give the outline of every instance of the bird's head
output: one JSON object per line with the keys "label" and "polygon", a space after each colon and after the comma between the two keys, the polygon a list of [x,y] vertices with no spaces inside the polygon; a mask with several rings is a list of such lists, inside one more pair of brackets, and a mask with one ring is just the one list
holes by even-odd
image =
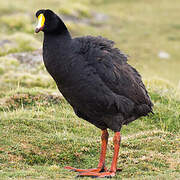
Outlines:
{"label": "bird's head", "polygon": [[43,31],[43,32],[56,34],[58,33],[62,33],[67,30],[67,29],[62,20],[52,11],[48,9],[47,10],[41,9],[36,12],[36,16],[38,19],[38,23],[36,27],[35,32],[38,33],[39,31]]}

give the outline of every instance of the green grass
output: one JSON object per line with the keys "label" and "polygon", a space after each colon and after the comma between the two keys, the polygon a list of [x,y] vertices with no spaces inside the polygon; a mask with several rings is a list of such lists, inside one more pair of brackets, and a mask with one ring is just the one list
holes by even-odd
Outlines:
{"label": "green grass", "polygon": [[[21,177],[41,178],[39,177],[56,179],[57,178],[72,178],[76,174],[62,169],[65,165],[69,165],[82,168],[95,167],[98,162],[98,155],[100,151],[100,131],[88,123],[76,117],[72,111],[72,109],[63,98],[53,95],[50,91],[42,93],[41,89],[37,89],[32,92],[22,88],[19,92],[10,93],[3,101],[4,108],[1,109],[0,115],[1,119],[0,124],[0,161],[1,165],[0,167],[1,173],[0,178],[14,177],[13,178]],[[178,176],[180,166],[179,161],[179,148],[180,144],[179,127],[179,117],[175,117],[177,121],[173,121],[173,117],[172,113],[165,110],[158,110],[155,115],[148,118],[143,118],[124,127],[122,131],[122,140],[118,166],[123,169],[122,172],[118,173],[116,177],[123,178],[139,178],[151,176],[164,176],[169,175]],[[154,93],[152,95],[155,103],[158,103],[165,108],[169,100]],[[107,164],[110,165],[113,151],[112,132],[110,132],[111,136],[109,142],[107,158]],[[166,115],[169,116],[169,121],[173,124],[175,128],[166,126]],[[180,102],[176,102],[179,106]]]}
{"label": "green grass", "polygon": [[[76,23],[69,20],[66,23],[73,36],[92,35],[101,35],[113,40],[122,51],[130,55],[129,63],[136,67],[142,75],[153,101],[155,114],[141,118],[122,128],[122,140],[119,157],[118,166],[123,170],[113,179],[180,179],[180,92],[180,81],[179,70],[180,64],[179,43],[180,39],[179,6],[179,0],[174,0],[173,3],[167,0],[152,0],[148,2],[144,0],[70,0],[66,1],[60,0],[51,0],[27,1],[19,0],[13,1],[12,0],[1,1],[0,14],[0,126],[0,179],[73,179],[77,173],[67,171],[62,168],[67,165],[82,168],[93,168],[97,166],[100,150],[100,130],[75,115],[70,106],[58,91],[54,82],[47,72],[42,64],[31,67],[29,64],[21,63],[15,58],[7,56],[12,53],[32,51],[42,47],[42,33],[34,35],[34,29],[36,22],[34,14],[38,8],[49,8],[69,17],[73,16],[78,20]],[[107,156],[107,166],[110,167],[113,153],[113,132],[110,131],[110,135]],[[108,18],[101,22],[97,21],[94,15],[98,13],[106,14]],[[165,51],[170,54],[170,59],[160,59],[157,54],[161,51]]]}

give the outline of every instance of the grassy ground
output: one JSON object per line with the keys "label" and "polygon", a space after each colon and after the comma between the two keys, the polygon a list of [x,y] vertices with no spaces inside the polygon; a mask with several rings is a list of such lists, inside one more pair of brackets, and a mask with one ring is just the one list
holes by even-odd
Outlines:
{"label": "grassy ground", "polygon": [[[91,34],[104,36],[115,41],[118,47],[130,56],[130,63],[138,69],[141,73],[155,105],[154,110],[155,114],[140,119],[122,128],[122,140],[118,166],[123,170],[117,173],[116,179],[180,179],[180,92],[180,77],[179,73],[180,61],[179,46],[180,34],[179,11],[180,0],[169,1],[165,0],[147,2],[146,0],[81,0],[75,1],[51,0],[28,1],[26,3],[22,0],[0,0],[0,81],[0,179],[73,179],[77,173],[67,171],[62,168],[67,165],[83,168],[97,167],[100,148],[100,130],[81,119],[77,118],[68,104],[58,92],[54,83],[44,68],[43,63],[32,66],[26,63],[22,63],[15,58],[7,55],[18,52],[31,52],[42,47],[42,34],[34,35],[35,20],[34,15],[35,11],[40,8],[50,8],[63,15],[69,28],[74,36]],[[110,166],[113,150],[112,138],[114,133],[110,131],[110,137],[107,156],[107,165]],[[160,51],[165,51],[170,55],[170,59],[163,59],[157,56]]]}

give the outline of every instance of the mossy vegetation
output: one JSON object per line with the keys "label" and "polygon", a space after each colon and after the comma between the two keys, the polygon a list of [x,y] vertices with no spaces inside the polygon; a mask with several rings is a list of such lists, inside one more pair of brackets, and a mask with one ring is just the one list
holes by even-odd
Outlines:
{"label": "mossy vegetation", "polygon": [[[180,148],[180,80],[179,69],[180,65],[179,42],[180,38],[179,5],[179,0],[174,0],[173,3],[167,0],[152,0],[150,4],[143,0],[77,0],[51,0],[27,1],[19,0],[13,1],[7,0],[1,2],[0,13],[0,132],[0,179],[71,179],[77,174],[63,169],[66,165],[82,168],[92,168],[97,166],[100,150],[100,131],[92,125],[76,116],[70,106],[58,91],[54,82],[46,71],[42,62],[33,62],[19,60],[17,55],[13,57],[12,53],[31,52],[42,47],[42,34],[34,35],[33,31],[36,23],[34,15],[37,9],[44,8],[52,9],[67,19],[66,23],[73,36],[92,35],[101,35],[113,40],[122,51],[130,55],[129,63],[136,67],[142,75],[154,103],[154,114],[140,119],[122,128],[122,140],[118,166],[123,170],[117,173],[117,179],[180,179],[180,162],[179,158]],[[110,130],[110,136],[107,155],[107,166],[110,167],[113,151],[112,133]],[[164,51],[170,55],[166,60],[158,56],[159,51]],[[27,58],[26,53],[21,56]]]}

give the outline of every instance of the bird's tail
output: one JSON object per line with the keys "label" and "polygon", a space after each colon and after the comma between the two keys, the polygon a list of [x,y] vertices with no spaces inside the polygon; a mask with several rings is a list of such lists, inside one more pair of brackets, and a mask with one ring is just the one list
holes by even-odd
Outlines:
{"label": "bird's tail", "polygon": [[150,113],[154,114],[154,113],[151,106],[149,106],[146,104],[141,104],[143,105],[136,106],[135,111],[138,115],[143,116],[145,116],[149,114]]}

